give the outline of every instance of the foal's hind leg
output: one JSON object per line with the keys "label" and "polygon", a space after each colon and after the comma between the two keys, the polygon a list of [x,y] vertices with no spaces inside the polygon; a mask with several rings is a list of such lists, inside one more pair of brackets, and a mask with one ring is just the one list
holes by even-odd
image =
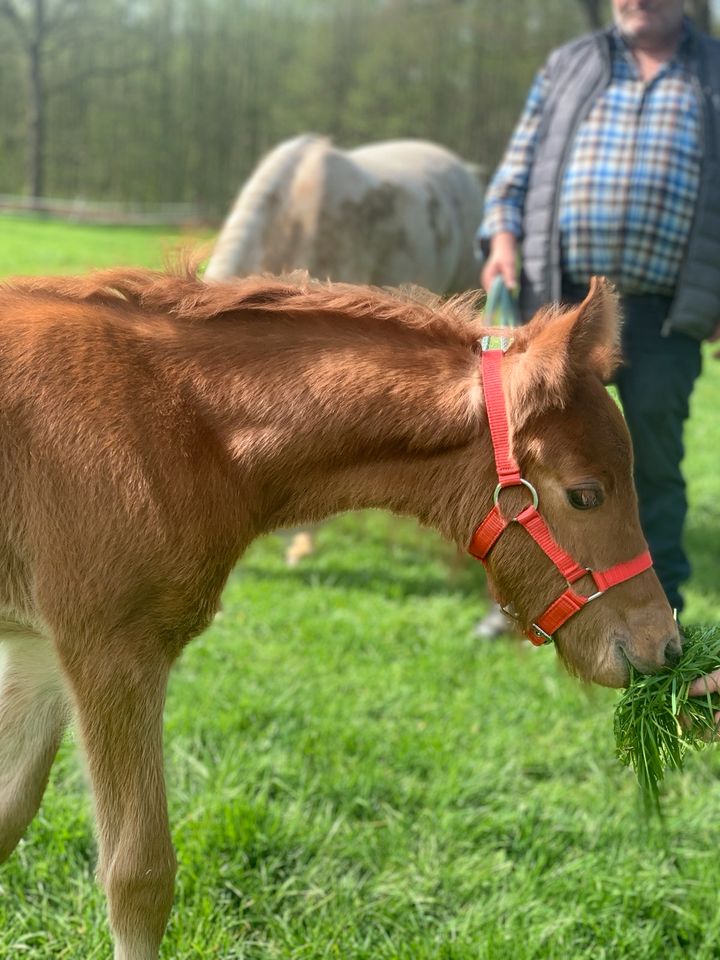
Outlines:
{"label": "foal's hind leg", "polygon": [[73,688],[79,726],[83,738],[94,795],[99,845],[98,874],[108,896],[110,921],[115,939],[115,960],[155,960],[171,908],[176,864],[168,826],[162,754],[162,718],[169,665],[150,649],[133,650],[132,641],[110,646],[107,654],[86,650],[81,663],[70,656],[64,663]]}
{"label": "foal's hind leg", "polygon": [[0,635],[0,862],[4,861],[13,850],[38,809],[69,713],[67,697],[56,656],[50,642],[36,633],[18,631]]}

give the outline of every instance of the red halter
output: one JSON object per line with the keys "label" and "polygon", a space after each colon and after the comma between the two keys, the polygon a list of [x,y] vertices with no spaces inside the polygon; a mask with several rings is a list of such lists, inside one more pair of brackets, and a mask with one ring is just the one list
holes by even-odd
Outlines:
{"label": "red halter", "polygon": [[[594,571],[579,564],[556,543],[548,527],[537,510],[538,496],[534,487],[521,476],[519,467],[509,452],[509,430],[503,393],[501,372],[503,356],[503,349],[482,350],[483,389],[493,446],[498,482],[494,495],[494,506],[473,534],[468,550],[471,555],[485,563],[492,548],[511,523],[517,523],[524,527],[566,580],[567,587],[532,624],[526,635],[533,644],[538,646],[552,641],[554,633],[585,605],[603,595],[606,590],[643,572],[653,565],[648,549],[631,560],[617,564],[604,571]],[[524,485],[531,492],[533,503],[509,521],[501,514],[498,503],[500,493],[505,487]],[[593,578],[598,591],[588,597],[575,592],[570,586],[588,574]]]}

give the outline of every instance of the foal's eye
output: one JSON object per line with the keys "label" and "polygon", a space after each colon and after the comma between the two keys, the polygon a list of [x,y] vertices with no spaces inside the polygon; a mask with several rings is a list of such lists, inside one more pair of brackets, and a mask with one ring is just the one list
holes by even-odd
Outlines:
{"label": "foal's eye", "polygon": [[566,491],[568,501],[573,508],[580,510],[588,510],[598,507],[603,503],[604,497],[602,490],[597,487],[580,487],[576,488],[571,488]]}

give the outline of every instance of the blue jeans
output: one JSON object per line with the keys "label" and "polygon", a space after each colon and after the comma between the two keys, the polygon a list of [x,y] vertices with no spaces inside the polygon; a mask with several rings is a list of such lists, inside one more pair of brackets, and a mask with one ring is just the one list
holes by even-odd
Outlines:
{"label": "blue jeans", "polygon": [[[701,343],[693,338],[676,332],[662,337],[661,328],[669,312],[671,298],[656,295],[622,296],[623,325],[622,330],[622,364],[615,377],[632,441],[634,453],[634,477],[639,503],[641,524],[653,558],[656,572],[671,605],[680,612],[685,604],[679,588],[690,576],[690,564],[683,546],[683,533],[687,511],[686,483],[680,467],[684,456],[683,429],[689,413],[689,400],[696,380],[701,370]],[[569,289],[567,298],[577,302],[577,289]]]}

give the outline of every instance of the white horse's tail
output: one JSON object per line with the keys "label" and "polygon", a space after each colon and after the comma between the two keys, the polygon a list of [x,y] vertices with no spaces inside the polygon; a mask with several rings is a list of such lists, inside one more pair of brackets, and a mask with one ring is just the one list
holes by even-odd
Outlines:
{"label": "white horse's tail", "polygon": [[263,235],[269,217],[273,216],[281,206],[292,182],[292,173],[310,146],[326,139],[315,134],[304,134],[280,144],[259,164],[241,190],[232,209],[223,226],[204,275],[206,280],[223,280],[252,273],[261,270],[262,242]]}

